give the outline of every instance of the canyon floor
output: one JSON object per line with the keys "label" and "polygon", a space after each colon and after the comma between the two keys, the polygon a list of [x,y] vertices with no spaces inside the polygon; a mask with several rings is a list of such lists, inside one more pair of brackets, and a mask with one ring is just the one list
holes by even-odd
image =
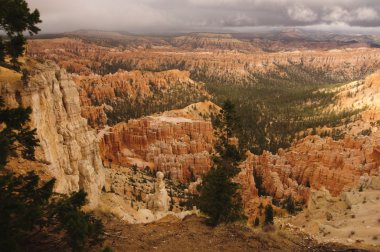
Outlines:
{"label": "canyon floor", "polygon": [[[221,225],[214,228],[208,226],[203,223],[204,219],[193,215],[187,217],[182,221],[169,216],[157,222],[146,224],[140,224],[130,225],[110,219],[106,223],[106,239],[104,244],[109,246],[115,251],[380,251],[375,248],[358,244],[349,246],[333,243],[319,243],[311,237],[301,232],[296,232],[288,228],[278,229],[272,232],[264,232],[261,228],[253,229],[243,225],[237,224]],[[98,251],[99,248],[93,248],[93,251]]]}

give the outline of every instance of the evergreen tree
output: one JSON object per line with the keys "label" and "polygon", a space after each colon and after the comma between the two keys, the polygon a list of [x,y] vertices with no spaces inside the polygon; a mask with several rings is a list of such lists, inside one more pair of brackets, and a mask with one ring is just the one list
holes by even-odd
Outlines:
{"label": "evergreen tree", "polygon": [[[32,111],[30,107],[26,109],[22,107],[11,109],[5,107],[2,97],[0,97],[0,145],[0,251],[21,251],[32,250],[30,245],[38,241],[45,245],[49,243],[49,235],[62,235],[73,251],[80,251],[93,242],[99,242],[102,234],[102,226],[101,222],[89,214],[83,212],[81,208],[85,203],[86,193],[82,191],[76,192],[69,196],[54,194],[53,190],[55,179],[42,183],[39,176],[32,172],[25,175],[17,176],[7,168],[7,162],[10,155],[16,156],[20,153],[24,159],[35,160],[35,148],[38,144],[36,137],[36,129],[30,129],[27,124]],[[17,58],[23,53],[25,42],[23,31],[29,31],[30,35],[35,34],[40,30],[34,25],[40,21],[38,9],[31,13],[26,2],[22,0],[0,0],[0,30],[4,30],[7,36],[6,41],[0,40],[0,64],[4,62],[4,55],[11,55],[14,67],[17,63]],[[25,85],[28,81],[27,72],[22,79]]]}
{"label": "evergreen tree", "polygon": [[289,195],[284,202],[284,204],[283,204],[285,208],[290,214],[294,214],[296,211],[296,205],[294,200],[292,196],[290,195]]}
{"label": "evergreen tree", "polygon": [[25,176],[15,176],[12,174],[8,174],[0,177],[0,247],[2,251],[21,251],[28,241],[29,237],[31,237],[48,224],[44,216],[47,212],[47,204],[48,200],[52,195],[52,189],[54,184],[54,180],[49,181],[42,186],[39,186],[39,177],[33,173],[30,173]]}
{"label": "evergreen tree", "polygon": [[257,173],[259,172],[253,171],[253,178],[254,176],[255,185],[258,191],[258,195],[259,197],[262,196],[267,196],[268,194],[265,189],[263,185],[262,176]]}
{"label": "evergreen tree", "polygon": [[44,239],[50,233],[63,232],[65,239],[73,251],[81,251],[86,246],[94,242],[101,242],[100,237],[102,233],[102,225],[100,221],[90,215],[83,212],[79,209],[85,204],[86,193],[82,191],[73,194],[69,197],[61,195],[57,195],[53,198],[53,189],[55,178],[43,184],[35,173],[29,173],[23,176],[17,176],[5,168],[10,155],[17,156],[19,152],[26,159],[34,160],[34,148],[38,145],[38,141],[35,136],[36,130],[30,129],[27,125],[32,108],[23,108],[19,107],[14,109],[4,108],[4,102],[0,96],[0,124],[4,125],[0,132],[0,245],[1,251],[24,251],[30,244],[33,240]]}
{"label": "evergreen tree", "polygon": [[198,204],[201,211],[205,213],[209,216],[208,223],[212,225],[216,225],[223,222],[232,222],[244,218],[241,196],[239,192],[239,185],[231,180],[231,179],[239,173],[238,162],[242,159],[239,151],[235,145],[231,145],[228,140],[232,136],[236,122],[231,118],[236,118],[233,106],[230,102],[225,102],[221,111],[221,115],[213,120],[217,139],[215,146],[216,154],[213,158],[214,164],[210,171],[204,176],[203,180]]}
{"label": "evergreen tree", "polygon": [[24,0],[0,0],[0,31],[4,31],[6,35],[5,40],[0,39],[0,63],[4,63],[4,56],[8,54],[11,58],[11,61],[14,67],[18,67],[17,58],[23,54],[26,41],[23,32],[27,31],[31,35],[36,34],[41,30],[35,25],[41,22],[40,17],[39,11],[36,9],[33,11],[30,10],[26,1]]}
{"label": "evergreen tree", "polygon": [[264,224],[269,225],[269,224],[273,224],[274,223],[273,219],[274,215],[272,206],[270,205],[272,204],[268,204],[265,209],[265,217]]}
{"label": "evergreen tree", "polygon": [[259,226],[260,222],[259,218],[257,217],[256,217],[254,222],[254,226],[257,227]]}
{"label": "evergreen tree", "polygon": [[58,229],[65,230],[65,240],[74,251],[83,251],[87,246],[99,243],[102,239],[103,229],[103,225],[101,221],[88,213],[84,213],[81,208],[86,202],[86,197],[87,193],[82,190],[74,193],[69,196],[61,196],[58,201],[52,203],[48,206],[51,214],[49,217],[57,223]]}
{"label": "evergreen tree", "polygon": [[1,96],[0,99],[0,124],[6,125],[0,132],[0,169],[3,169],[7,162],[8,155],[16,155],[19,150],[23,157],[30,159],[34,159],[34,148],[38,145],[38,141],[35,136],[36,130],[34,129],[30,129],[27,125],[31,111],[31,108],[21,108],[21,107],[12,109],[4,108],[4,102]]}

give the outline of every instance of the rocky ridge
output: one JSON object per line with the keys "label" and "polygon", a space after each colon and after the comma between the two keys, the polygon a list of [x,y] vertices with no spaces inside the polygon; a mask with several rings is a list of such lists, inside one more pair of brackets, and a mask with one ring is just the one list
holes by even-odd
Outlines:
{"label": "rocky ridge", "polygon": [[175,47],[188,50],[228,50],[247,51],[252,52],[261,51],[261,49],[252,44],[248,41],[243,41],[233,37],[232,35],[228,34],[204,33],[193,33],[188,35],[178,36],[170,39],[170,43]]}
{"label": "rocky ridge", "polygon": [[[255,76],[265,75],[269,73],[283,78],[290,77],[288,72],[284,68],[293,69],[307,76],[321,77],[334,82],[340,82],[350,80],[354,81],[374,71],[380,66],[379,55],[379,50],[367,47],[355,48],[345,48],[326,50],[305,50],[279,51],[270,53],[266,52],[240,52],[232,50],[223,51],[184,49],[165,47],[147,49],[143,48],[137,49],[110,48],[85,42],[79,39],[64,38],[44,40],[31,40],[28,53],[35,57],[53,60],[62,67],[66,68],[70,71],[82,75],[89,75],[93,73],[113,73],[121,69],[125,70],[160,71],[172,69],[186,70],[198,78],[204,79],[217,80],[241,83],[245,81],[255,82]],[[217,40],[235,40],[226,35],[215,39]],[[213,37],[201,36],[203,40],[215,40]],[[112,68],[105,69],[106,66],[112,66]],[[190,38],[184,38],[186,42]]]}
{"label": "rocky ridge", "polygon": [[[113,74],[101,75],[93,74],[89,76],[79,75],[73,75],[73,78],[77,85],[79,91],[82,108],[82,116],[88,119],[90,124],[94,127],[107,125],[107,113],[113,113],[112,122],[119,122],[126,118],[137,118],[152,113],[163,111],[187,101],[195,101],[202,97],[208,97],[207,93],[202,85],[190,79],[190,73],[186,71],[172,70],[159,72],[131,71],[120,71]],[[182,95],[187,97],[176,97]]]}

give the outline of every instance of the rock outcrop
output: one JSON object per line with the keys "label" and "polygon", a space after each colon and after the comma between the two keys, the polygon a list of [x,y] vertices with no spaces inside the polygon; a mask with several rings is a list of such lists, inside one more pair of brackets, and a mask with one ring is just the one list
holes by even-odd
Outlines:
{"label": "rock outcrop", "polygon": [[48,171],[51,176],[57,179],[55,190],[61,193],[68,193],[79,190],[81,188],[87,192],[91,208],[96,206],[104,183],[103,165],[100,158],[98,146],[95,133],[88,129],[87,120],[81,117],[81,110],[78,92],[74,83],[66,73],[65,71],[54,64],[49,62],[42,64],[31,61],[27,65],[31,74],[28,82],[23,84],[20,79],[20,76],[11,80],[10,78],[1,78],[0,85],[0,94],[5,100],[6,105],[10,107],[16,107],[20,105],[24,107],[30,106],[33,110],[31,117],[31,127],[37,128],[37,136],[40,141],[40,146],[37,150],[37,158],[44,161],[48,166]]}
{"label": "rock outcrop", "polygon": [[252,165],[254,157],[250,152],[246,152],[246,160],[240,166],[240,171],[238,175],[233,179],[242,186],[240,190],[243,204],[246,215],[249,217],[253,216],[256,210],[258,205],[256,201],[254,200],[258,198],[258,190],[257,190],[253,174],[253,167]]}
{"label": "rock outcrop", "polygon": [[155,190],[154,194],[148,194],[146,198],[147,208],[155,212],[159,211],[163,212],[167,212],[169,209],[170,202],[170,198],[168,195],[166,188],[165,189],[164,174],[161,172],[157,172],[155,186],[154,185]]}
{"label": "rock outcrop", "polygon": [[155,170],[164,172],[170,178],[182,181],[188,181],[208,171],[211,165],[209,154],[212,150],[213,146],[213,129],[210,121],[190,119],[183,117],[173,117],[161,115],[159,116],[151,116],[129,121],[128,123],[120,123],[113,127],[109,132],[105,134],[100,144],[101,152],[104,160],[116,164],[127,166],[135,164],[141,167],[149,166]]}
{"label": "rock outcrop", "polygon": [[111,100],[122,97],[127,97],[132,100],[141,99],[154,95],[154,90],[168,90],[172,85],[184,83],[195,83],[190,78],[189,71],[170,70],[169,71],[155,72],[133,71],[120,71],[113,74],[101,75],[79,76],[75,75],[74,80],[80,89],[80,93],[81,103],[84,105],[89,105],[95,101],[100,101]]}

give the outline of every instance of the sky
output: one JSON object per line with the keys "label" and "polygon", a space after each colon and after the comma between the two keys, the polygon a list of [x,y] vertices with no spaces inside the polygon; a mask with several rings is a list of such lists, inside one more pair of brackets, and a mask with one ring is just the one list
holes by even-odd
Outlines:
{"label": "sky", "polygon": [[127,31],[137,33],[145,33],[205,31],[234,31],[238,32],[273,27],[293,27],[322,30],[339,30],[361,32],[371,32],[380,33],[380,0],[27,0],[31,9],[37,8],[40,12],[43,23],[39,25],[43,33],[51,33],[72,31],[82,29],[89,29],[119,31]]}

